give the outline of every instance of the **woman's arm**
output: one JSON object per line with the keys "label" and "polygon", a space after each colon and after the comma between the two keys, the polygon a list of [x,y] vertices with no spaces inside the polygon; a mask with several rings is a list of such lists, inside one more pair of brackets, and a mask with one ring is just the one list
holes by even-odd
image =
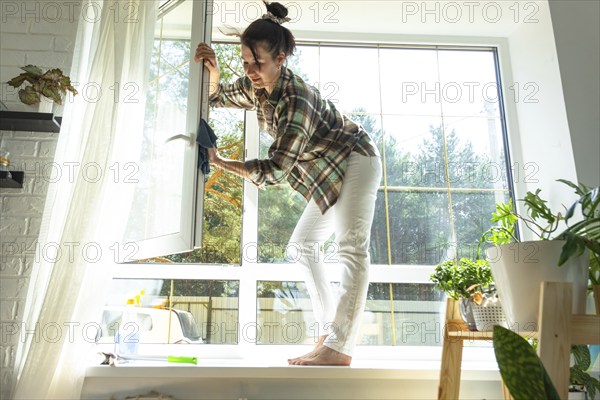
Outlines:
{"label": "woman's arm", "polygon": [[279,133],[269,149],[270,158],[261,160],[255,159],[244,162],[220,157],[216,149],[208,149],[209,161],[216,166],[252,182],[260,188],[266,185],[274,185],[286,182],[288,176],[307,146],[311,132],[315,129],[314,125],[316,120],[313,109],[307,105],[305,100],[294,97],[288,98],[275,108],[278,116],[278,127]]}
{"label": "woman's arm", "polygon": [[220,75],[220,70],[214,50],[206,43],[200,43],[197,47],[194,59],[197,63],[203,60],[203,64],[209,71],[209,96],[216,93],[219,85]]}
{"label": "woman's arm", "polygon": [[220,84],[220,70],[214,50],[207,43],[200,43],[197,47],[194,58],[196,62],[203,61],[203,65],[209,70],[209,99],[211,106],[237,108],[249,110],[253,110],[257,107],[254,102],[253,93],[251,89],[251,82],[247,77],[243,77],[230,84]]}
{"label": "woman's arm", "polygon": [[220,156],[215,148],[208,148],[209,161],[216,166],[245,179],[249,179],[249,173],[244,163],[236,160],[228,159],[220,157]]}

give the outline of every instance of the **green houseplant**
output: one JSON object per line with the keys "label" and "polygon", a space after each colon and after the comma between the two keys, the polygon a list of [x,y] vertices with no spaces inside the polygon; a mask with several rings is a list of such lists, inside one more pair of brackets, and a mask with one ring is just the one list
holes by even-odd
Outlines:
{"label": "green houseplant", "polygon": [[481,259],[474,260],[467,258],[462,258],[457,261],[453,259],[445,261],[436,265],[434,272],[430,275],[430,279],[436,288],[442,290],[451,298],[459,301],[459,308],[462,316],[469,330],[476,330],[476,324],[471,307],[471,302],[481,303],[483,297],[493,293],[493,282],[491,270],[488,261]]}
{"label": "green houseplant", "polygon": [[[528,192],[523,200],[527,214],[520,214],[515,211],[512,201],[496,204],[496,212],[492,214],[491,222],[496,222],[497,226],[493,227],[482,235],[480,243],[489,242],[498,245],[506,244],[519,241],[515,234],[515,226],[520,220],[525,227],[537,235],[540,240],[563,240],[564,244],[557,264],[561,266],[571,257],[582,254],[586,248],[590,250],[592,258],[597,264],[600,257],[600,187],[592,188],[580,183],[579,185],[567,180],[559,179],[558,181],[570,186],[578,197],[563,213],[551,210],[547,205],[547,201],[540,197],[540,188],[533,192]],[[570,223],[579,207],[583,218],[574,224]],[[567,225],[561,233],[555,234],[563,222]]]}
{"label": "green houseplant", "polygon": [[77,90],[72,86],[70,78],[64,74],[62,70],[58,68],[50,69],[44,72],[38,67],[31,64],[21,68],[24,72],[8,81],[7,84],[15,88],[21,87],[25,83],[29,83],[24,88],[19,90],[18,95],[22,103],[29,105],[39,104],[42,99],[41,95],[60,105],[63,103],[63,97],[70,91],[73,95],[77,95]]}
{"label": "green houseplant", "polygon": [[575,362],[570,368],[570,384],[573,385],[583,387],[591,400],[595,400],[597,395],[600,391],[600,381],[589,374],[589,371],[592,365],[592,363],[589,346],[584,345],[576,345],[571,347],[571,353]]}
{"label": "green houseplant", "polygon": [[[546,400],[560,399],[556,389],[546,370],[531,344],[521,336],[501,326],[495,326],[493,334],[493,345],[496,358],[503,381],[508,388],[514,400],[531,400],[535,399]],[[571,351],[574,357],[575,363],[570,369],[570,383],[579,384],[585,387],[590,400],[595,400],[600,387],[600,381],[586,373],[590,366],[590,354],[588,346],[572,346]]]}
{"label": "green houseplant", "polygon": [[[523,200],[524,206],[524,213],[518,213],[514,208],[512,202],[497,204],[491,220],[497,224],[481,236],[480,246],[486,243],[494,245],[486,249],[486,257],[490,263],[499,294],[502,300],[509,326],[518,325],[518,329],[535,330],[537,323],[537,312],[539,304],[539,286],[542,281],[567,281],[573,283],[573,311],[577,313],[585,313],[586,297],[588,278],[588,256],[584,253],[587,248],[595,258],[600,252],[600,216],[598,212],[600,200],[597,188],[591,188],[565,180],[558,180],[574,190],[577,197],[575,201],[563,211],[554,211],[549,208],[546,200],[541,197],[539,189],[534,192],[528,192]],[[515,232],[517,223],[522,224],[522,228],[535,233],[540,240],[520,242]],[[573,222],[577,211],[581,217],[577,222]]]}
{"label": "green houseplant", "polygon": [[493,345],[495,355],[503,382],[509,390],[512,397],[516,400],[560,400],[560,397],[545,368],[532,346],[527,340],[508,329],[495,325],[493,332]]}
{"label": "green houseplant", "polygon": [[600,316],[600,257],[596,254],[590,251],[590,263],[589,270],[590,288],[593,293],[595,301],[595,306],[596,314]]}

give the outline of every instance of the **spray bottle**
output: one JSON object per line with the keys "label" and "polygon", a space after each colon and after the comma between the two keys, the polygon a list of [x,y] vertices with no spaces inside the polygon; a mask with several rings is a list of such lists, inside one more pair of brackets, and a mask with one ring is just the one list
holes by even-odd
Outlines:
{"label": "spray bottle", "polygon": [[115,336],[115,353],[119,355],[135,355],[138,353],[139,337],[139,333],[140,329],[137,316],[137,312],[135,310],[135,299],[131,298],[127,300],[127,305],[123,313],[117,334]]}

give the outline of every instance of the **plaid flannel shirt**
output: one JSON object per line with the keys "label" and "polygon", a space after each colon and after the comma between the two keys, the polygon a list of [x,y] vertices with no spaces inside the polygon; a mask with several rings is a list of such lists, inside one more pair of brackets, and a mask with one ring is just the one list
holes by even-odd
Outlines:
{"label": "plaid flannel shirt", "polygon": [[230,84],[220,84],[217,90],[209,99],[212,106],[240,108],[248,110],[256,110],[260,129],[267,132],[274,140],[268,151],[269,160],[252,159],[245,162],[251,181],[259,187],[287,182],[308,201],[313,198],[323,214],[336,203],[340,193],[349,155],[353,151],[366,156],[379,156],[379,152],[368,134],[358,125],[341,114],[329,100],[322,99],[318,90],[307,84],[299,77],[283,66],[280,78],[270,95],[263,89],[254,88],[250,79],[246,76]]}

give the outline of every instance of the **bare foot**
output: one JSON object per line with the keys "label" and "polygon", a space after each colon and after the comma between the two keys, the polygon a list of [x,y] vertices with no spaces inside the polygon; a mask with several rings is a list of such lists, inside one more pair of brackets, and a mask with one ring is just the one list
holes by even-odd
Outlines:
{"label": "bare foot", "polygon": [[326,365],[349,366],[352,360],[352,357],[329,348],[325,346],[321,346],[321,347],[305,356],[289,361],[289,365]]}
{"label": "bare foot", "polygon": [[291,359],[288,359],[288,364],[293,365],[299,360],[303,358],[310,357],[312,357],[315,352],[320,348],[322,347],[324,342],[327,337],[327,335],[324,335],[320,336],[314,348],[311,352],[305,354],[305,355]]}

